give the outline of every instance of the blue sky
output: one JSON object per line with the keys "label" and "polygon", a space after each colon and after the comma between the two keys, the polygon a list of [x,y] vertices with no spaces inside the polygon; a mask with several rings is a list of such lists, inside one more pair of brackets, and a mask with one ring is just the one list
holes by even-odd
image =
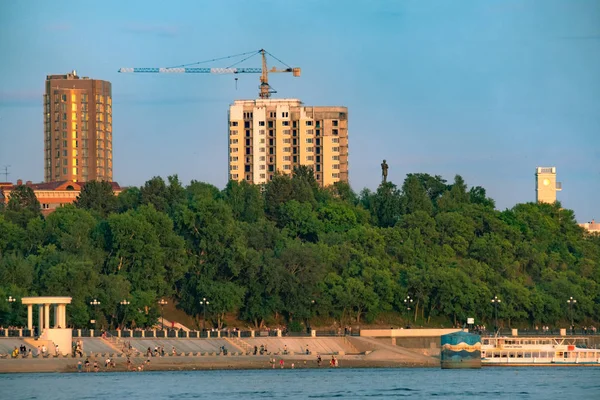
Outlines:
{"label": "blue sky", "polygon": [[[350,178],[353,189],[377,188],[382,158],[390,165],[389,178],[400,186],[408,172],[438,174],[451,181],[456,173],[462,175],[470,186],[483,185],[501,210],[535,198],[534,171],[536,166],[556,166],[564,190],[557,195],[564,207],[573,209],[581,222],[600,217],[600,0],[410,1],[259,0],[199,1],[32,1],[0,2],[0,165],[10,165],[10,179],[43,180],[43,131],[42,98],[45,76],[75,70],[81,75],[113,82],[114,178],[122,185],[141,185],[152,176],[176,174],[186,183],[194,179],[224,187],[227,177],[227,106],[235,99],[256,98],[259,75],[238,75],[237,91],[233,75],[149,75],[117,74],[118,67],[172,66],[265,48],[289,65],[302,67],[302,78],[292,78],[290,74],[272,75],[271,82],[279,97],[299,98],[308,105],[343,105],[349,108]],[[260,66],[259,58],[253,58],[241,66]],[[227,67],[226,61],[206,66]]]}

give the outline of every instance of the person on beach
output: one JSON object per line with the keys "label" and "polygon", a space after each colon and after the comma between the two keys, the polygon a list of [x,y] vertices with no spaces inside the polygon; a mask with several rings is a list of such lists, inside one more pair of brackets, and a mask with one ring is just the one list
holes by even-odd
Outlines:
{"label": "person on beach", "polygon": [[321,365],[322,360],[320,355],[318,353],[317,358],[317,362],[319,368]]}
{"label": "person on beach", "polygon": [[173,345],[172,350],[172,354],[173,356],[177,355],[177,353],[175,348]]}
{"label": "person on beach", "polygon": [[283,369],[284,367],[284,360],[282,359],[280,359],[279,365],[280,363],[280,368]]}
{"label": "person on beach", "polygon": [[79,360],[77,364],[77,370],[80,374],[82,372],[82,368],[83,366],[81,360]]}
{"label": "person on beach", "polygon": [[85,366],[86,372],[90,372],[90,362],[88,358],[86,358],[85,363],[84,362]]}

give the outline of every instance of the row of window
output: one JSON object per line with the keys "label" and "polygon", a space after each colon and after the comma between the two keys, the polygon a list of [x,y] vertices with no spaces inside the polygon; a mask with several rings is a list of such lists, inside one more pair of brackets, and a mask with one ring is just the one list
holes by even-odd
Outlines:
{"label": "row of window", "polygon": [[[235,180],[239,180],[239,174],[235,173],[236,174],[230,174],[230,179]],[[331,175],[333,179],[338,179],[340,178],[340,174],[338,173],[332,173]],[[259,174],[259,179],[263,180],[266,179],[266,174],[262,173],[263,174]],[[251,175],[246,175],[246,180],[248,181],[252,181],[252,179]],[[322,179],[321,178],[320,174],[316,174],[315,178],[318,180]],[[271,173],[269,176],[269,180],[273,180],[273,176]]]}
{"label": "row of window", "polygon": [[[305,120],[305,126],[315,126],[318,128],[322,127],[321,121],[317,121],[314,125],[312,120]],[[271,120],[266,122],[267,126],[271,128],[275,127],[273,126],[275,121]],[[332,120],[332,127],[339,127],[339,120]],[[252,113],[244,113],[244,119],[252,119]],[[244,128],[250,128],[252,122],[248,121],[244,121]],[[290,126],[290,121],[285,120],[281,121],[283,126]],[[230,121],[230,126],[238,127],[238,121]],[[297,128],[299,125],[299,121],[292,121],[292,127]],[[265,126],[265,121],[258,121],[258,126]],[[274,115],[276,113],[271,113],[271,118],[275,118]],[[248,114],[251,117],[247,117]]]}

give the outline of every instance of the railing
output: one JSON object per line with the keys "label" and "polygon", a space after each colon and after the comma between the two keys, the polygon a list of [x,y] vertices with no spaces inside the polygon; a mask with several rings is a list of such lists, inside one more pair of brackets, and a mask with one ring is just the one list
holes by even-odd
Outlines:
{"label": "railing", "polygon": [[[112,330],[106,331],[98,329],[72,329],[72,338],[88,338],[92,337],[97,338],[103,335],[118,338],[199,338],[231,338],[270,337],[286,336],[289,337],[308,337],[312,336],[312,332],[292,332],[275,329],[254,331],[250,330],[238,331],[227,330],[215,331],[186,331],[182,329],[148,330]],[[316,336],[324,337],[345,336],[360,336],[360,330],[350,330],[318,330],[315,332]],[[34,333],[32,330],[22,329],[8,329],[4,328],[0,330],[0,337],[33,337]],[[559,335],[561,330],[552,330],[547,332],[537,331],[519,331],[519,335]],[[590,330],[576,329],[573,334],[590,336],[599,334]],[[503,336],[512,336],[512,331],[509,329],[503,329],[497,334]],[[487,331],[487,332],[471,331],[485,336],[493,336],[497,333]],[[571,335],[571,331],[567,330],[567,335]]]}

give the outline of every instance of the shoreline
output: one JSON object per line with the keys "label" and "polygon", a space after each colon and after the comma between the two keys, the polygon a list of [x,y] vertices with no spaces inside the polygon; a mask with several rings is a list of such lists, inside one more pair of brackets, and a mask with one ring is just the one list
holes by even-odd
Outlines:
{"label": "shoreline", "polygon": [[[91,365],[96,361],[100,367],[98,372],[94,372],[92,367],[90,372],[85,372],[85,366],[80,373],[134,372],[218,370],[241,370],[280,369],[279,360],[284,360],[284,369],[292,369],[373,368],[435,368],[440,366],[430,364],[388,360],[365,360],[356,356],[351,358],[344,356],[337,357],[338,367],[329,367],[329,359],[324,358],[319,367],[315,358],[308,359],[295,357],[277,357],[275,366],[269,363],[269,357],[259,356],[251,358],[247,356],[207,356],[203,357],[191,356],[179,356],[177,357],[152,357],[149,364],[144,363],[148,359],[144,357],[131,357],[132,365],[136,368],[144,364],[144,369],[140,371],[127,371],[126,357],[117,357],[113,358],[116,364],[115,368],[104,368],[104,360],[97,357],[89,357]],[[79,373],[77,366],[78,361],[84,362],[86,358],[59,358],[55,359],[0,359],[0,374],[21,373]]]}

